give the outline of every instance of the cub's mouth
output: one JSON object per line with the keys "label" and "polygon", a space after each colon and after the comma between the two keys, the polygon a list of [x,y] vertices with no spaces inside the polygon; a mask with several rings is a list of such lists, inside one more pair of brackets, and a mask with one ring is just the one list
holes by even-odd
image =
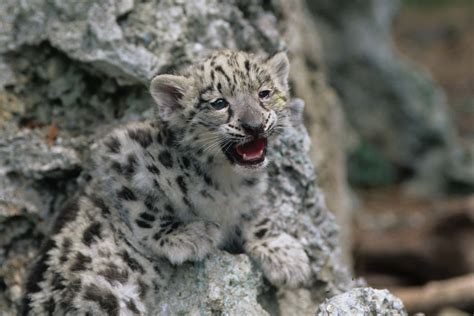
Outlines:
{"label": "cub's mouth", "polygon": [[267,146],[267,138],[258,138],[245,143],[234,143],[229,146],[224,151],[229,160],[234,163],[244,166],[257,166],[264,162],[266,154]]}

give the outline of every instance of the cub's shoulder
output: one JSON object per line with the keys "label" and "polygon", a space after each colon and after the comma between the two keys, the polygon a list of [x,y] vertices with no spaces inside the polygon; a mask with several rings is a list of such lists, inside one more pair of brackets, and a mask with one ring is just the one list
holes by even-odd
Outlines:
{"label": "cub's shoulder", "polygon": [[113,154],[119,154],[128,147],[134,147],[138,146],[145,149],[149,147],[153,142],[157,140],[160,129],[158,125],[153,124],[149,122],[142,122],[140,123],[134,123],[115,128],[115,129],[105,136],[99,143],[99,149],[104,153]]}

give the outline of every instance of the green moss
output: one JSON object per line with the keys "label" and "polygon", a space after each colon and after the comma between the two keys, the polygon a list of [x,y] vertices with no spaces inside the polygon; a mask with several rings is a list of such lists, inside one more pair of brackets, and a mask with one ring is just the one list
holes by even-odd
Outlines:
{"label": "green moss", "polygon": [[403,5],[419,7],[426,7],[424,8],[434,7],[432,8],[443,6],[451,6],[462,5],[467,4],[472,5],[473,1],[471,0],[403,0]]}
{"label": "green moss", "polygon": [[349,153],[347,162],[349,183],[353,186],[358,187],[366,187],[386,185],[393,183],[396,179],[394,168],[376,147],[366,141],[361,141],[359,145],[353,151]]}

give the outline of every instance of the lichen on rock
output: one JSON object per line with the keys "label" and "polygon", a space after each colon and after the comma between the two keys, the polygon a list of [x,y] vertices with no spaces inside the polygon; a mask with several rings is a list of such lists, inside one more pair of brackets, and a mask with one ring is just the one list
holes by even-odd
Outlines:
{"label": "lichen on rock", "polygon": [[392,295],[386,290],[378,290],[370,288],[355,288],[345,293],[332,297],[319,306],[315,316],[333,316],[356,315],[380,315],[403,316],[407,315],[406,311],[401,300]]}

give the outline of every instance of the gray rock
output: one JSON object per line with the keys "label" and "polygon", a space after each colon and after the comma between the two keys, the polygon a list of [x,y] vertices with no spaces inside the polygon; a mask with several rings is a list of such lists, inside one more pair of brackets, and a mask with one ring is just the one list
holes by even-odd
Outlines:
{"label": "gray rock", "polygon": [[319,307],[316,313],[317,316],[336,316],[355,315],[368,316],[373,315],[402,316],[407,314],[401,301],[386,290],[377,290],[369,288],[355,288],[343,294],[338,295],[327,300],[322,304]]}
{"label": "gray rock", "polygon": [[178,314],[191,315],[268,315],[257,300],[262,288],[262,274],[256,271],[254,266],[248,257],[244,255],[231,255],[224,252],[220,252],[211,256],[202,262],[185,264],[178,269],[173,280],[165,291],[161,292],[157,299],[161,302],[158,310],[154,311],[153,315],[174,315]]}
{"label": "gray rock", "polygon": [[14,173],[19,174],[25,177],[38,180],[46,177],[50,178],[54,178],[56,173],[64,173],[69,171],[73,171],[79,168],[81,163],[77,152],[70,148],[58,145],[54,143],[50,144],[47,143],[47,136],[36,130],[25,129],[17,130],[12,128],[2,131],[0,139],[0,165],[2,174]]}
{"label": "gray rock", "polygon": [[0,55],[0,85],[1,89],[6,85],[10,84],[14,82],[14,75],[12,70],[9,65],[5,63],[4,57]]}
{"label": "gray rock", "polygon": [[26,275],[26,269],[28,265],[34,258],[37,252],[44,234],[49,228],[54,211],[78,188],[75,179],[83,163],[78,153],[71,144],[75,142],[78,147],[81,140],[70,140],[61,145],[62,139],[57,139],[53,144],[48,144],[46,131],[39,129],[18,129],[14,124],[5,124],[0,126],[0,274],[0,279],[8,288],[0,294],[0,310],[14,314],[14,303],[19,303],[21,296],[21,287]]}

